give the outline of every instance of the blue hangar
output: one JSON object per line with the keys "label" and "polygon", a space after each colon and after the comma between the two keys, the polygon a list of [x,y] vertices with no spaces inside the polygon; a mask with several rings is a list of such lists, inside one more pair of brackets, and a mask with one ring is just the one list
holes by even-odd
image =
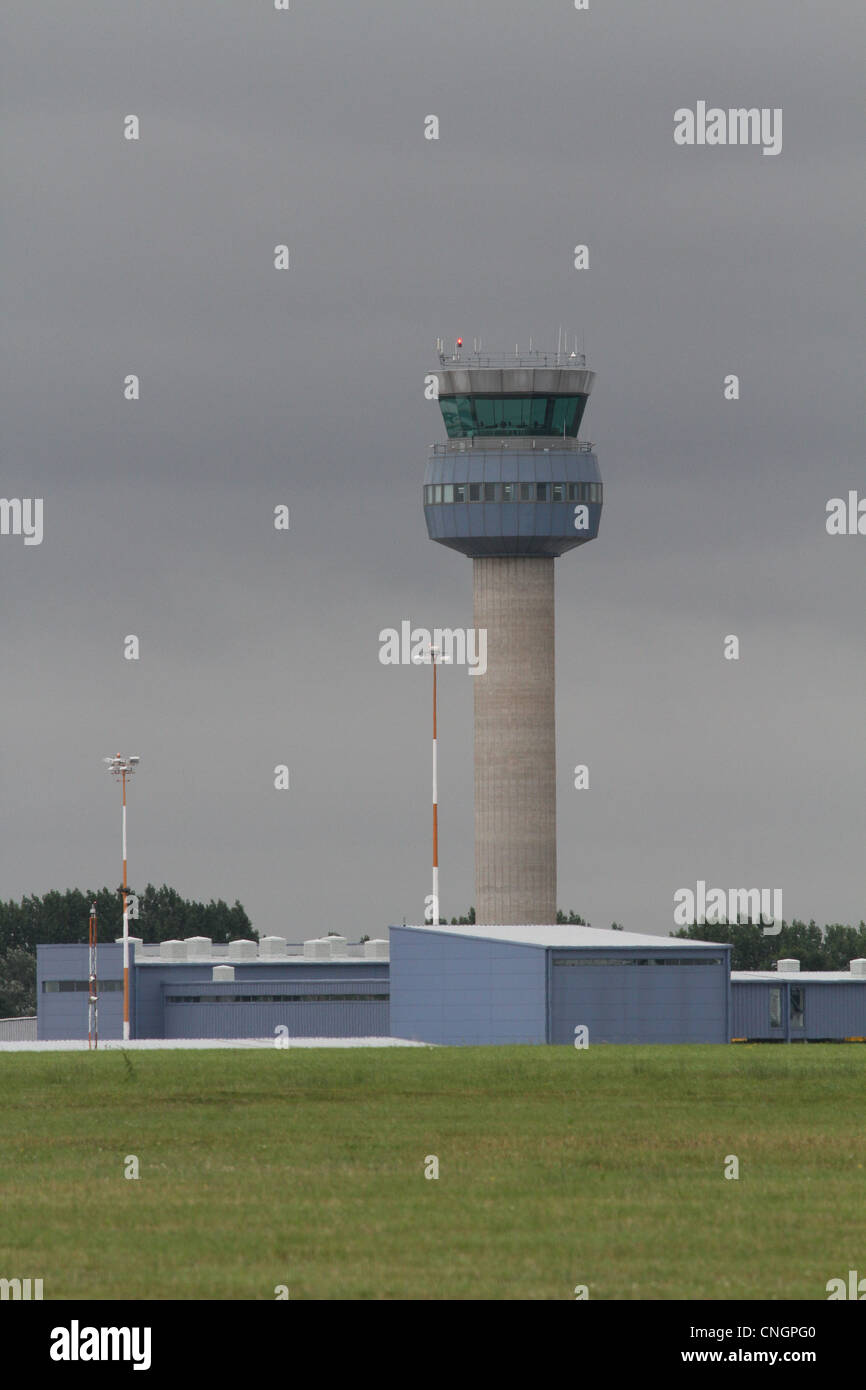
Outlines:
{"label": "blue hangar", "polygon": [[526,1043],[574,1044],[576,1029],[587,1028],[589,1043],[723,1043],[730,1040],[730,947],[580,926],[474,926],[460,927],[391,927],[391,1034],[443,1044]]}

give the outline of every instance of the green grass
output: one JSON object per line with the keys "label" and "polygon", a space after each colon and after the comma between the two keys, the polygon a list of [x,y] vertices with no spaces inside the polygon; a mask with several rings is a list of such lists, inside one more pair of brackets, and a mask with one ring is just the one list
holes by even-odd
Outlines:
{"label": "green grass", "polygon": [[[826,1299],[826,1280],[866,1266],[862,1216],[866,1186],[866,1046],[780,1046],[408,1049],[12,1054],[0,1056],[0,1277],[43,1277],[45,1299],[273,1299],[275,1285],[288,1285],[291,1299],[571,1299],[575,1284],[587,1284],[591,1299]],[[725,1156],[739,1157],[739,1180],[723,1178]],[[124,1158],[140,1159],[140,1180],[124,1179]],[[439,1158],[439,1181],[424,1179],[424,1158]]]}

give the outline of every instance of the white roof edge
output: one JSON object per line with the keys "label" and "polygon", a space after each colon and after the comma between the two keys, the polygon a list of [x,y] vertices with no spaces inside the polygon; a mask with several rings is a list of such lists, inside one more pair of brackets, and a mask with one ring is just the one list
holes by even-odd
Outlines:
{"label": "white roof edge", "polygon": [[866,976],[859,976],[846,970],[799,972],[767,970],[757,970],[753,971],[731,971],[731,981],[754,982],[771,982],[776,983],[787,980],[795,984],[805,981],[815,983],[828,983],[845,982],[859,984],[866,984]]}
{"label": "white roof edge", "polygon": [[352,965],[379,965],[388,960],[387,956],[372,957],[358,956],[349,956],[307,957],[292,955],[288,956],[243,958],[236,956],[225,958],[208,956],[182,959],[169,959],[156,957],[136,958],[135,967],[187,967],[191,966],[229,964],[245,968],[253,967],[270,968],[295,964],[305,966]]}
{"label": "white roof edge", "polygon": [[508,944],[561,948],[609,948],[630,950],[656,948],[683,950],[710,948],[717,949],[731,949],[731,944],[690,940],[667,936],[631,933],[571,924],[564,924],[511,926],[406,924],[396,924],[390,930],[408,930],[502,942]]}

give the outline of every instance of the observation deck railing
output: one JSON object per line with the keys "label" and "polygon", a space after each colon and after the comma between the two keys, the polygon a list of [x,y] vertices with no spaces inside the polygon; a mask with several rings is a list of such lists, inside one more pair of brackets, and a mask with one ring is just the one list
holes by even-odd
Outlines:
{"label": "observation deck railing", "polygon": [[548,352],[537,350],[508,353],[490,353],[461,350],[453,353],[442,352],[438,354],[440,364],[444,367],[472,368],[483,367],[500,368],[504,367],[521,368],[544,367],[586,369],[586,354],[563,351]]}
{"label": "observation deck railing", "polygon": [[558,452],[565,451],[579,453],[593,453],[593,443],[568,436],[533,436],[512,434],[507,436],[472,436],[450,439],[444,442],[433,443],[429,447],[434,456],[479,451],[499,451],[511,447],[525,451],[530,450],[542,452],[554,449]]}

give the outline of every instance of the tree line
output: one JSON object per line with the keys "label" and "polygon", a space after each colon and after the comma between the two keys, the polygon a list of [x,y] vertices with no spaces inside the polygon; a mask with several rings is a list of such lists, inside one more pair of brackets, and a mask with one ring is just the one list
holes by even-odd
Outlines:
{"label": "tree line", "polygon": [[808,923],[795,919],[791,923],[783,922],[779,934],[765,934],[761,924],[746,922],[735,924],[692,924],[671,934],[677,938],[732,944],[731,970],[772,970],[779,958],[797,959],[803,971],[846,970],[851,959],[866,958],[866,922],[861,921],[857,927],[843,924],[828,924],[821,928],[813,920]]}
{"label": "tree line", "polygon": [[[582,925],[580,926],[591,925],[585,919],[573,910],[567,912],[558,908],[556,918],[556,924]],[[476,920],[474,906],[470,906],[466,914],[451,918],[450,925],[474,925]],[[619,924],[615,922],[610,924],[612,930],[622,931],[624,928]]]}
{"label": "tree line", "polygon": [[[36,1013],[36,945],[87,943],[90,906],[96,904],[99,942],[112,943],[123,933],[121,890],[104,887],[94,892],[75,889],[22,897],[21,901],[0,901],[0,1017],[20,1017]],[[137,896],[139,916],[130,922],[130,934],[152,943],[201,935],[221,944],[239,938],[258,940],[258,935],[239,900],[230,906],[222,899],[203,902],[185,899],[171,887],[149,885]]]}

